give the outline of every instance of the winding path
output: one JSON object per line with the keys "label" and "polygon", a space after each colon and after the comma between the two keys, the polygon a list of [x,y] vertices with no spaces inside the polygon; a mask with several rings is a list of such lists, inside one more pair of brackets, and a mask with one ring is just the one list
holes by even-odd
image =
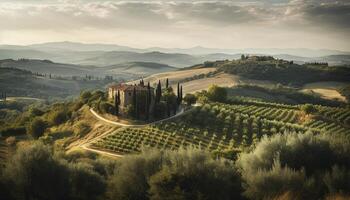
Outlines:
{"label": "winding path", "polygon": [[[190,109],[186,111],[184,111],[184,108],[181,108],[179,112],[175,115],[168,118],[167,118],[153,122],[146,124],[138,125],[126,124],[113,121],[107,119],[101,116],[97,113],[91,108],[90,107],[90,112],[98,119],[107,123],[115,126],[119,126],[123,128],[140,128],[157,123],[158,123],[172,119],[173,119],[182,115],[189,111]],[[91,151],[97,153],[109,156],[117,157],[119,158],[123,157],[123,155],[106,151],[94,149],[95,148],[90,148],[89,145],[94,142],[101,138],[106,136],[110,134],[113,130],[109,130],[104,133],[87,142],[80,145],[78,146],[85,150]]]}

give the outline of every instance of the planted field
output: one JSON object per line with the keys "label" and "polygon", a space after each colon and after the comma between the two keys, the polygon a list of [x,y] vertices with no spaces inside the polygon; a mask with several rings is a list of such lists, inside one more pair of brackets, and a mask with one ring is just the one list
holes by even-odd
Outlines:
{"label": "planted field", "polygon": [[3,167],[4,166],[8,156],[8,147],[4,139],[5,138],[0,138],[0,167]]}
{"label": "planted field", "polygon": [[259,102],[251,102],[243,104],[235,104],[211,103],[198,107],[181,117],[170,121],[159,123],[143,128],[125,128],[119,129],[92,144],[92,147],[120,153],[131,153],[140,152],[143,147],[154,147],[160,149],[177,149],[181,147],[187,147],[191,146],[197,148],[206,149],[210,151],[216,151],[237,150],[248,147],[256,143],[261,137],[273,135],[278,133],[293,132],[299,132],[303,133],[309,131],[316,133],[325,132],[331,133],[335,132],[342,133],[349,133],[346,123],[349,118],[349,111],[345,109],[341,109],[328,107],[317,107],[317,116],[324,115],[323,119],[319,117],[303,122],[299,120],[302,113],[297,106]]}

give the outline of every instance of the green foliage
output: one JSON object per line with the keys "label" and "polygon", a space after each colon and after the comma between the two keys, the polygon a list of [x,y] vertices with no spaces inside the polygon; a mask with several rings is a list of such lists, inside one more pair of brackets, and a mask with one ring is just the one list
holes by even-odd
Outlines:
{"label": "green foliage", "polygon": [[55,111],[51,111],[48,115],[48,120],[50,123],[50,124],[54,125],[58,125],[63,123],[69,119],[68,112],[67,114],[66,110],[53,110]]}
{"label": "green foliage", "polygon": [[13,136],[21,135],[26,134],[26,127],[22,126],[17,126],[19,127],[9,127],[1,128],[0,131],[0,135],[4,137]]}
{"label": "green foliage", "polygon": [[30,108],[29,112],[31,116],[37,117],[38,116],[42,116],[45,112],[42,110],[38,108],[34,107],[33,107],[31,108]]}
{"label": "green foliage", "polygon": [[51,148],[40,143],[35,143],[29,147],[21,147],[17,152],[10,160],[7,164],[3,172],[3,177],[1,177],[1,181],[10,186],[9,193],[8,195],[15,199],[50,199],[55,200],[68,199],[97,199],[104,194],[105,188],[105,182],[99,174],[94,171],[92,166],[87,164],[73,163],[68,163],[58,155],[53,155]]}
{"label": "green foliage", "polygon": [[135,110],[134,105],[130,104],[125,108],[125,112],[127,116],[127,117],[132,118],[134,118],[135,114]]}
{"label": "green foliage", "polygon": [[87,103],[92,96],[91,92],[89,91],[84,91],[80,94],[80,98],[83,103]]}
{"label": "green foliage", "polygon": [[90,125],[84,122],[80,122],[74,125],[74,134],[80,137],[86,135],[89,131],[90,133],[91,129]]}
{"label": "green foliage", "polygon": [[209,87],[208,92],[208,99],[215,102],[225,102],[227,97],[227,92],[225,88],[220,87],[216,85],[213,85]]}
{"label": "green foliage", "polygon": [[313,105],[309,104],[305,104],[301,106],[300,109],[307,114],[311,114],[317,111],[317,110]]}
{"label": "green foliage", "polygon": [[112,114],[114,113],[114,106],[111,104],[107,102],[100,102],[98,105],[98,110],[103,113],[107,113]]}
{"label": "green foliage", "polygon": [[[311,133],[302,134],[293,133],[282,135],[278,134],[269,138],[265,137],[257,144],[255,149],[249,153],[242,153],[236,164],[240,167],[243,179],[246,184],[246,188],[245,195],[253,199],[260,199],[268,197],[273,197],[284,192],[291,191],[302,195],[306,199],[317,199],[328,193],[343,192],[350,184],[346,169],[350,167],[349,157],[350,149],[350,138],[345,135],[314,135]],[[341,178],[339,174],[345,175]]]}
{"label": "green foliage", "polygon": [[271,57],[258,57],[250,58],[245,60],[227,61],[216,65],[218,72],[224,72],[239,75],[248,78],[262,80],[267,80],[274,81],[285,84],[301,85],[307,83],[311,82],[324,81],[347,81],[350,75],[350,71],[348,67],[344,66],[332,67],[325,65],[326,66],[318,65],[300,65],[291,63],[288,61],[280,60],[276,60]]}
{"label": "green foliage", "polygon": [[190,106],[191,105],[196,103],[197,99],[195,95],[191,94],[190,95],[189,93],[185,95],[184,100],[186,103],[186,104]]}
{"label": "green foliage", "polygon": [[147,151],[140,154],[141,155],[128,156],[122,159],[118,169],[111,179],[109,185],[108,194],[111,199],[204,199],[240,199],[240,195],[241,189],[239,176],[235,169],[233,164],[222,159],[214,160],[209,153],[197,150],[180,150],[175,152],[169,151],[162,152],[156,151]]}
{"label": "green foliage", "polygon": [[38,117],[37,117],[33,119],[27,127],[27,133],[33,137],[33,138],[37,139],[43,135],[45,130],[47,127],[47,123],[45,121]]}

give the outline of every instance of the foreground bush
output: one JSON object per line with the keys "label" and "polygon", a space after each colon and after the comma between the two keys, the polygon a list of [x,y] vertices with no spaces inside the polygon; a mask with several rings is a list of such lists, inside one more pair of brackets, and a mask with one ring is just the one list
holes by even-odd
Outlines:
{"label": "foreground bush", "polygon": [[139,155],[131,156],[122,159],[119,167],[109,183],[108,196],[112,199],[240,199],[241,188],[240,183],[240,179],[234,167],[233,163],[220,159],[213,159],[209,153],[197,150],[180,150],[176,152],[169,151],[163,152],[156,151],[144,152]]}
{"label": "foreground bush", "polygon": [[93,171],[91,166],[71,163],[69,163],[55,155],[53,155],[51,148],[40,143],[36,143],[29,147],[23,147],[19,149],[6,166],[3,172],[2,184],[9,186],[10,190],[5,194],[15,199],[48,199],[52,200],[73,199],[95,199],[104,193],[105,185],[104,181],[100,175]]}
{"label": "foreground bush", "polygon": [[245,187],[245,195],[252,199],[258,199],[271,198],[282,194],[286,192],[291,192],[299,196],[304,199],[318,199],[324,197],[329,194],[346,193],[350,193],[350,180],[349,176],[350,168],[350,163],[349,159],[350,151],[350,140],[348,136],[342,135],[314,135],[311,133],[302,134],[293,133],[282,135],[276,135],[270,138],[265,137],[257,145],[254,151],[247,153],[242,153],[238,159],[237,164],[241,171]]}

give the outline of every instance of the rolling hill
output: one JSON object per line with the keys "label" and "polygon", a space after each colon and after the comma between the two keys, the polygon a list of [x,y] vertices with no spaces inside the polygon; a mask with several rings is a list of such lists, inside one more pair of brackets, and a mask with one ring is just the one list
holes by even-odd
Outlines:
{"label": "rolling hill", "polygon": [[11,68],[16,68],[30,71],[34,73],[47,74],[47,75],[51,74],[55,76],[61,76],[66,77],[91,75],[97,77],[103,77],[107,75],[112,76],[117,79],[121,78],[125,79],[129,79],[136,78],[142,76],[148,76],[155,73],[171,71],[178,69],[171,66],[157,63],[145,62],[131,62],[123,63],[102,67],[97,67],[89,65],[80,65],[68,64],[56,63],[49,60],[20,59],[18,60],[8,59],[0,60],[0,67]]}
{"label": "rolling hill", "polygon": [[114,64],[118,64],[128,62],[152,62],[165,64],[176,67],[186,67],[207,61],[224,60],[228,59],[230,60],[239,58],[241,54],[266,55],[273,55],[277,58],[288,60],[292,60],[299,64],[306,62],[329,62],[330,65],[341,65],[350,63],[349,57],[350,53],[341,51],[331,50],[294,49],[216,49],[212,48],[196,47],[184,49],[174,48],[157,48],[159,47],[140,49],[124,46],[109,44],[89,44],[69,42],[54,42],[50,43],[36,44],[26,46],[6,45],[0,45],[0,59],[19,59],[23,58],[32,59],[46,59],[61,63],[68,63],[84,65],[93,65],[101,67]]}
{"label": "rolling hill", "polygon": [[69,96],[79,94],[82,90],[91,89],[100,89],[104,87],[109,82],[104,80],[92,80],[88,81],[80,80],[74,80],[52,79],[45,77],[37,76],[28,71],[20,69],[12,68],[6,68],[0,67],[0,92],[6,92],[8,97],[15,96],[25,97],[48,98],[54,98],[58,97],[65,98]]}

